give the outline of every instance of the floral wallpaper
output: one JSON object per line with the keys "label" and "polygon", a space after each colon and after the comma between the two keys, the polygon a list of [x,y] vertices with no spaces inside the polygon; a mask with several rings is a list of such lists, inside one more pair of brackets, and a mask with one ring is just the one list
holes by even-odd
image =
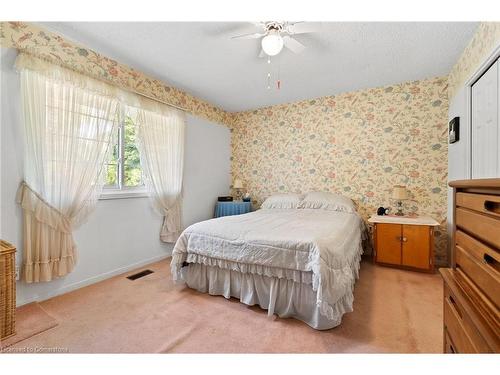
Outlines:
{"label": "floral wallpaper", "polygon": [[472,39],[451,71],[449,75],[449,99],[453,98],[456,93],[464,84],[480,65],[500,43],[500,22],[482,22],[478,28]]}
{"label": "floral wallpaper", "polygon": [[76,71],[114,84],[120,87],[133,90],[167,103],[183,108],[190,113],[221,124],[229,124],[232,118],[231,114],[206,102],[176,88],[167,85],[163,82],[147,76],[133,69],[83,46],[78,45],[71,41],[51,32],[44,30],[38,26],[22,22],[0,22],[0,42],[2,46],[19,49]]}
{"label": "floral wallpaper", "polygon": [[446,264],[447,158],[447,145],[448,87],[447,76],[433,79],[405,83],[270,107],[235,114],[232,126],[232,176],[242,178],[257,207],[269,195],[276,192],[306,192],[312,190],[322,190],[342,193],[355,201],[362,216],[366,219],[380,206],[395,206],[390,197],[393,186],[399,184],[407,185],[412,199],[404,203],[405,211],[434,217],[442,224],[435,232],[436,264]]}

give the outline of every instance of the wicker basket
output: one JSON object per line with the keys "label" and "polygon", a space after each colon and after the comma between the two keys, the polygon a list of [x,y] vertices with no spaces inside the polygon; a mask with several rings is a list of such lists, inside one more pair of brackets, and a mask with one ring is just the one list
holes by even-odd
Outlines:
{"label": "wicker basket", "polygon": [[6,241],[0,240],[0,340],[11,336],[15,334],[15,320],[16,298],[15,261],[16,248]]}

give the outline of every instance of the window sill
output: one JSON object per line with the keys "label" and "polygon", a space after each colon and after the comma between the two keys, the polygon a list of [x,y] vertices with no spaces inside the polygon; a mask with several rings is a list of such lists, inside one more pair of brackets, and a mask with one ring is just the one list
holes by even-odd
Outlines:
{"label": "window sill", "polygon": [[126,189],[122,190],[108,189],[104,189],[99,198],[99,200],[123,199],[134,198],[145,198],[149,197],[149,193],[145,190],[141,189]]}

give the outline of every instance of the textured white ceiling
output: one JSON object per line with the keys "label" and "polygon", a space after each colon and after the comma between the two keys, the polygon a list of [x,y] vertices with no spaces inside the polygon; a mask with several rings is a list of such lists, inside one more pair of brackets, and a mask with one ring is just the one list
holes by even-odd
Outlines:
{"label": "textured white ceiling", "polygon": [[[446,22],[432,23],[423,22],[395,23],[383,22],[372,23],[323,22],[319,33],[298,35],[297,39],[308,47],[302,54],[296,55],[286,50],[268,66],[266,59],[259,59],[260,40],[230,40],[233,35],[256,31],[252,23],[185,22],[49,22],[41,25],[89,47],[101,53],[208,101],[228,111],[242,111],[282,103],[414,80],[447,75],[471,38],[478,24],[473,22],[455,23]],[[281,80],[281,90],[267,88],[267,73],[269,69],[276,80],[278,72]]]}

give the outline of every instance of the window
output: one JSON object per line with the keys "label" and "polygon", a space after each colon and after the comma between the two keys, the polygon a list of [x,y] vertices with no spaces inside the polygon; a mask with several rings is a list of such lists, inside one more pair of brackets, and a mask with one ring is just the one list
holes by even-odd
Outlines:
{"label": "window", "polygon": [[116,136],[116,141],[111,152],[106,167],[106,183],[103,192],[102,199],[135,197],[140,196],[147,196],[146,192],[140,160],[139,152],[136,143],[136,127],[130,116],[126,116],[118,128],[118,133]]}

